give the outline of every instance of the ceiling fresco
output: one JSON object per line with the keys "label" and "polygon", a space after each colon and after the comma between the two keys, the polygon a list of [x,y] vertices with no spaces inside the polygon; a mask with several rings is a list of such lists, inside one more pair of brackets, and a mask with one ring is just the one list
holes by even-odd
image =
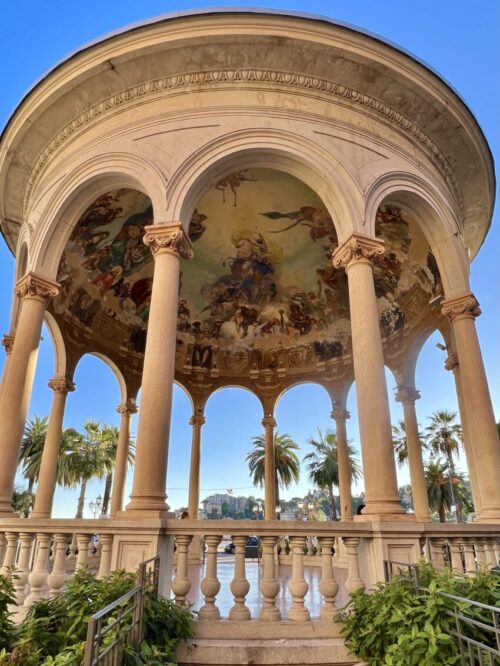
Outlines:
{"label": "ceiling fresco", "polygon": [[[234,173],[212,187],[199,201],[190,224],[189,235],[194,247],[194,260],[183,262],[178,309],[177,372],[189,372],[191,368],[244,375],[256,370],[303,369],[319,363],[334,363],[350,353],[350,324],[346,271],[333,268],[331,256],[338,243],[334,223],[319,197],[301,181],[283,172],[257,167]],[[62,290],[52,308],[63,328],[86,331],[90,352],[94,343],[101,349],[120,350],[139,355],[144,351],[152,283],[153,260],[142,240],[144,226],[153,223],[150,200],[143,194],[129,189],[120,189],[101,196],[82,216],[69,239],[59,267],[58,279]],[[386,253],[377,260],[374,271],[382,336],[385,340],[404,330],[421,317],[427,304],[441,289],[437,267],[424,236],[407,211],[396,205],[382,205],[377,214],[376,234],[386,242]]]}

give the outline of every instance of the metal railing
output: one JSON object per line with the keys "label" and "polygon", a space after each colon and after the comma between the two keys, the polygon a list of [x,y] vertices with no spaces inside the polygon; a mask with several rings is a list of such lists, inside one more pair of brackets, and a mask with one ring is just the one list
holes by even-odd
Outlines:
{"label": "metal railing", "polygon": [[88,623],[84,662],[84,666],[114,666],[122,663],[126,648],[139,649],[144,633],[144,610],[146,597],[156,597],[158,593],[159,571],[159,557],[154,557],[140,564],[138,572],[138,582],[137,586],[92,616]]}
{"label": "metal railing", "polygon": [[[450,599],[454,604],[453,608],[443,612],[448,616],[454,619],[454,628],[450,629],[450,633],[455,639],[459,648],[460,663],[464,666],[500,666],[500,607],[485,604],[441,591],[435,592],[442,598]],[[429,591],[420,585],[420,573],[418,564],[413,564],[384,560],[384,567],[385,581],[389,582],[395,575],[406,575],[413,590],[425,593]]]}

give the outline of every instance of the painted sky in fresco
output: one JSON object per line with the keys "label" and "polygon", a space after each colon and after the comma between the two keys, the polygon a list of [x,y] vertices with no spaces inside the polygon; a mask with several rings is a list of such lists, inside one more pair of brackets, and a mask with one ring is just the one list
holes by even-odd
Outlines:
{"label": "painted sky in fresco", "polygon": [[[476,115],[498,160],[500,156],[500,74],[497,67],[500,57],[500,4],[495,0],[421,0],[416,3],[403,3],[399,0],[345,0],[334,2],[311,0],[307,3],[292,0],[288,2],[267,2],[268,7],[323,14],[373,32],[413,53],[428,63],[455,87]],[[60,0],[43,3],[32,0],[0,3],[0,20],[3,30],[0,46],[0,128],[4,124],[22,95],[43,73],[66,55],[86,43],[127,24],[167,12],[206,6],[202,3],[118,0],[71,3]],[[251,489],[244,461],[251,437],[260,432],[261,411],[256,399],[246,393],[227,389],[213,396],[207,407],[201,482],[202,494],[231,487],[238,494],[249,494]],[[472,287],[484,311],[477,323],[496,414],[500,419],[500,319],[499,296],[500,274],[500,222],[497,211],[488,237],[472,267]],[[69,396],[65,425],[80,428],[85,418],[95,418],[107,423],[118,423],[118,416],[114,410],[120,399],[114,376],[96,359],[85,357],[76,370],[77,391]],[[278,407],[277,419],[280,432],[289,432],[307,453],[307,439],[319,427],[329,426],[329,401],[322,388],[303,385],[284,395]],[[417,406],[420,422],[425,426],[425,417],[438,408],[457,408],[452,379],[443,369],[444,354],[434,346],[439,336],[433,336],[425,346],[417,370],[417,386],[423,395]],[[168,479],[170,502],[174,507],[186,503],[190,439],[190,407],[186,396],[177,390],[174,400],[173,431]],[[46,331],[41,346],[30,414],[46,414],[50,408],[51,394],[46,384],[53,372],[53,358],[49,339]],[[7,331],[9,326],[13,261],[4,244],[0,242],[0,331]],[[72,516],[76,506],[76,492],[59,492],[56,497],[56,515]],[[349,435],[358,446],[355,399],[351,391],[348,404],[352,417],[348,425]],[[300,487],[289,490],[287,496],[305,492],[309,485],[304,474]],[[96,482],[90,486],[87,500],[93,499],[104,485]],[[400,406],[391,400],[393,422],[401,417]],[[391,394],[395,381],[388,375],[388,387]],[[247,1],[239,6],[258,5]],[[407,479],[403,469],[400,480]]]}

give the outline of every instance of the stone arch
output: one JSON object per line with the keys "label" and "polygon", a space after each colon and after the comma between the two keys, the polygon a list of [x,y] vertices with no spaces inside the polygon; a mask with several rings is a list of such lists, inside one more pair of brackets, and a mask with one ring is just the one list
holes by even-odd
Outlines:
{"label": "stone arch", "polygon": [[375,236],[375,221],[378,208],[386,200],[403,205],[406,209],[410,210],[429,243],[437,262],[446,298],[453,298],[469,292],[469,259],[461,235],[461,230],[457,215],[451,209],[447,202],[423,180],[412,174],[398,173],[386,174],[374,181],[367,193],[365,211],[366,233]]}
{"label": "stone arch", "polygon": [[241,130],[215,140],[196,151],[173,174],[167,188],[167,200],[171,219],[182,223],[187,228],[197,202],[208,188],[235,170],[250,167],[264,167],[286,172],[300,179],[320,197],[332,217],[340,239],[348,237],[353,230],[361,227],[363,216],[363,204],[361,191],[343,166],[332,158],[329,153],[306,137],[293,137],[283,130]]}
{"label": "stone arch", "polygon": [[42,208],[31,242],[29,269],[55,280],[61,256],[67,241],[75,225],[88,206],[100,196],[111,189],[128,188],[138,190],[150,198],[153,209],[153,215],[156,222],[164,222],[165,198],[165,190],[164,177],[156,167],[149,162],[137,156],[119,153],[113,153],[92,158],[70,173],[49,196],[48,200],[37,203],[36,208]]}
{"label": "stone arch", "polygon": [[60,378],[66,377],[67,371],[67,363],[66,346],[60,329],[53,315],[49,311],[45,311],[44,322],[49,332],[54,351],[54,376]]}
{"label": "stone arch", "polygon": [[[188,389],[182,382],[177,379],[174,379],[174,384],[185,394],[189,401],[191,407],[191,411],[194,412],[196,401],[194,397]],[[206,398],[205,401],[206,403]]]}
{"label": "stone arch", "polygon": [[332,406],[335,399],[334,395],[334,391],[326,386],[321,382],[313,379],[302,379],[285,387],[275,398],[273,406],[273,412],[274,414],[280,402],[284,396],[292,390],[299,386],[306,385],[310,385],[317,386],[324,390],[332,402]]}
{"label": "stone arch", "polygon": [[234,383],[236,384],[226,384],[222,386],[217,387],[206,396],[205,401],[205,410],[210,400],[216,393],[219,393],[226,389],[240,389],[245,391],[257,399],[262,406],[265,411],[265,401],[254,391],[247,386],[240,384]]}
{"label": "stone arch", "polygon": [[128,396],[125,379],[121,371],[115,363],[105,355],[99,352],[88,351],[80,357],[75,365],[74,372],[76,372],[78,365],[84,356],[94,356],[104,363],[111,371],[117,380],[120,396],[120,404],[126,403]]}

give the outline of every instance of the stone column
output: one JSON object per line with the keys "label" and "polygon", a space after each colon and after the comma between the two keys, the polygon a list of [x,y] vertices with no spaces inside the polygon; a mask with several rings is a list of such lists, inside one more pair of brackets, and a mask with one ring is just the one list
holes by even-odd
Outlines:
{"label": "stone column", "polygon": [[336,268],[345,267],[348,279],[353,357],[365,487],[366,507],[362,513],[372,515],[390,515],[403,514],[404,510],[400,504],[393,450],[390,414],[384,367],[384,358],[379,323],[379,317],[373,277],[372,260],[384,253],[384,244],[377,239],[359,234],[354,234],[334,252],[333,263]]}
{"label": "stone column", "polygon": [[265,520],[276,520],[276,477],[275,460],[274,437],[274,429],[276,426],[276,421],[272,415],[266,414],[262,420],[262,424],[265,430],[265,461],[264,465],[265,479],[265,499],[264,516]]}
{"label": "stone column", "polygon": [[137,408],[134,399],[128,399],[125,403],[121,404],[117,407],[117,412],[121,415],[118,443],[114,470],[113,485],[111,500],[110,515],[112,518],[116,517],[116,513],[122,510],[123,505],[125,484],[127,469],[129,451],[130,431],[130,422],[131,416],[137,412]]}
{"label": "stone column", "polygon": [[169,436],[175,363],[178,295],[179,287],[180,258],[190,259],[193,255],[191,243],[179,224],[159,224],[146,227],[144,242],[149,245],[154,257],[154,273],[143,370],[141,402],[137,438],[135,467],[131,499],[126,511],[141,511],[159,513],[166,511],[166,484]]}
{"label": "stone column", "polygon": [[201,429],[206,421],[202,413],[194,413],[189,422],[192,427],[192,443],[190,465],[189,486],[188,511],[190,519],[199,519],[200,487],[200,471],[201,449]]}
{"label": "stone column", "polygon": [[34,506],[31,518],[50,518],[55,490],[57,482],[58,460],[60,448],[67,392],[75,390],[73,382],[65,378],[55,378],[49,381],[48,385],[53,391],[53,399],[40,466],[40,470]]}
{"label": "stone column", "polygon": [[422,522],[428,522],[431,520],[430,516],[428,499],[422,454],[422,449],[415,407],[415,401],[420,398],[420,393],[415,388],[411,387],[399,386],[396,394],[395,399],[403,405],[406,440],[414,509],[417,521]]}
{"label": "stone column", "polygon": [[341,404],[335,405],[331,413],[331,418],[335,420],[336,428],[337,454],[338,473],[339,481],[340,506],[341,521],[349,521],[353,519],[352,508],[351,477],[349,465],[347,432],[346,427],[346,420],[350,418],[350,414]]}
{"label": "stone column", "polygon": [[58,294],[58,284],[29,272],[16,284],[15,293],[22,299],[14,343],[8,365],[4,374],[0,403],[0,440],[2,448],[2,463],[0,467],[0,514],[12,514],[11,501],[20,448],[32,386],[43,319],[49,299]]}
{"label": "stone column", "polygon": [[452,326],[460,370],[461,381],[468,433],[473,444],[477,479],[480,479],[482,503],[481,512],[477,519],[481,522],[500,523],[500,485],[498,481],[500,477],[500,444],[485,372],[474,320],[481,312],[478,304],[472,293],[465,296],[445,301],[443,305],[443,314],[447,315]]}
{"label": "stone column", "polygon": [[462,387],[462,383],[457,354],[454,352],[449,352],[445,364],[445,369],[453,372],[457,396],[462,432],[463,443],[466,456],[472,495],[476,515],[480,515],[482,507],[481,485],[477,476],[476,465],[474,453],[474,445],[469,433],[467,421],[467,416]]}

